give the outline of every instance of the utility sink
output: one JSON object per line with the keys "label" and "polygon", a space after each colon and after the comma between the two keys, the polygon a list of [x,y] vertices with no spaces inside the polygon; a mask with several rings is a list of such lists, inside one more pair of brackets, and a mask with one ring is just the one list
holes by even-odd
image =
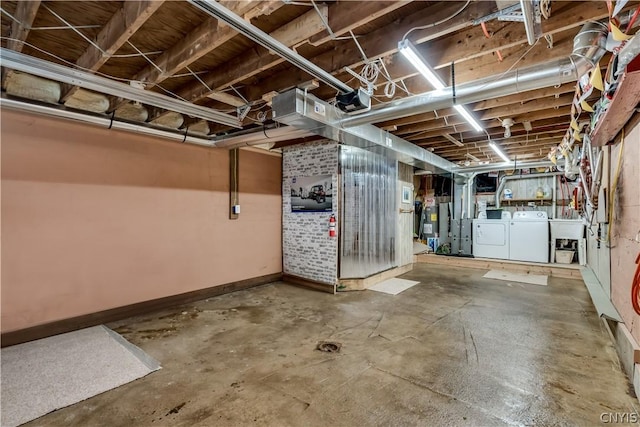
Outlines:
{"label": "utility sink", "polygon": [[576,239],[578,240],[583,238],[584,230],[584,224],[582,220],[553,219],[549,221],[552,239]]}

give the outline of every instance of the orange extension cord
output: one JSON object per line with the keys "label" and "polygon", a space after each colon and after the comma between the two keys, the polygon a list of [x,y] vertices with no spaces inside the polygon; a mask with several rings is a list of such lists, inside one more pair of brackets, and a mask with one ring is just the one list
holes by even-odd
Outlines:
{"label": "orange extension cord", "polygon": [[637,257],[635,262],[637,266],[633,277],[631,291],[631,299],[633,307],[636,313],[640,315],[640,252]]}

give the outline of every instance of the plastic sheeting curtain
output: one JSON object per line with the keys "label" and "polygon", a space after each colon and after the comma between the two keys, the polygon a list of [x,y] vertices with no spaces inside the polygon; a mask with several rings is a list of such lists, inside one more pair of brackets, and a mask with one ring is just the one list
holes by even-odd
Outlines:
{"label": "plastic sheeting curtain", "polygon": [[340,155],[341,185],[341,202],[340,278],[363,278],[396,266],[395,244],[397,195],[396,185],[397,177],[397,163],[395,159],[389,159],[375,153],[353,147],[342,146]]}

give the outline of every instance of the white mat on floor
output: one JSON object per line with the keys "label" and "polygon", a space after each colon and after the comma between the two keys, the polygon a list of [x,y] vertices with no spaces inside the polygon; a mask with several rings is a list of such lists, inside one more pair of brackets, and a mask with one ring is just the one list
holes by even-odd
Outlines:
{"label": "white mat on floor", "polygon": [[501,270],[491,270],[483,276],[485,278],[502,280],[507,281],[524,283],[545,286],[547,286],[548,276],[546,275],[542,275],[522,274]]}
{"label": "white mat on floor", "polygon": [[396,295],[415,285],[419,283],[418,281],[413,281],[402,279],[396,278],[392,278],[376,284],[368,288],[370,290],[381,292],[389,294]]}
{"label": "white mat on floor", "polygon": [[1,349],[1,361],[2,403],[1,426],[7,427],[20,425],[55,410],[76,403],[144,376],[160,368],[158,363],[139,348],[125,340],[122,336],[103,326],[89,328]]}

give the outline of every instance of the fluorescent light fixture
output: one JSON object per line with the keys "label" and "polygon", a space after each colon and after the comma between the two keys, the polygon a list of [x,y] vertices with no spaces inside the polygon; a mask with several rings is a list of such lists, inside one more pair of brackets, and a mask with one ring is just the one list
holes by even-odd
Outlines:
{"label": "fluorescent light fixture", "polygon": [[[446,87],[443,80],[437,75],[435,71],[420,54],[410,41],[405,39],[398,43],[398,49],[423,76],[436,90],[442,90]],[[482,131],[483,129],[479,123],[467,110],[463,105],[455,105],[454,107],[459,114],[468,122],[469,122],[476,131]]]}
{"label": "fluorescent light fixture", "polygon": [[425,78],[436,90],[441,90],[445,88],[445,84],[442,80],[428,64],[409,40],[404,40],[399,42],[398,49],[409,61]]}
{"label": "fluorescent light fixture", "polygon": [[455,138],[450,135],[445,133],[446,134],[443,134],[444,137],[455,145],[460,147],[464,147],[464,144]]}
{"label": "fluorescent light fixture", "polygon": [[499,147],[493,142],[489,142],[489,146],[493,149],[493,151],[501,157],[505,162],[509,162],[511,161]]}
{"label": "fluorescent light fixture", "polygon": [[469,122],[476,131],[479,132],[483,130],[482,126],[476,121],[466,109],[464,106],[460,105],[455,105],[454,107],[463,118],[468,122]]}

